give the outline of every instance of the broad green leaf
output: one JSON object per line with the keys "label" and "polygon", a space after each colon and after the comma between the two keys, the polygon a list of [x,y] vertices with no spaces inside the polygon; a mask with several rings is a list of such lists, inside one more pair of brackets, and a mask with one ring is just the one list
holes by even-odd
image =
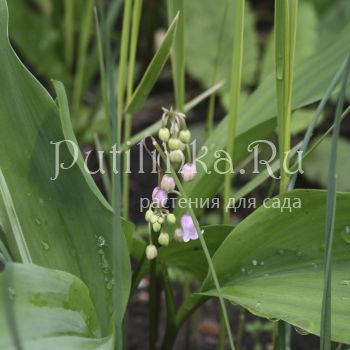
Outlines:
{"label": "broad green leaf", "polygon": [[[213,257],[213,262],[225,297],[232,302],[240,304],[256,314],[272,319],[281,319],[311,333],[319,334],[323,286],[324,230],[326,210],[326,192],[314,190],[296,190],[271,200],[266,207],[261,207],[239,224],[222,244]],[[350,285],[350,225],[349,217],[350,203],[350,193],[338,193],[333,247],[332,278],[332,340],[350,344],[350,335],[348,328],[350,321],[349,289]],[[282,204],[285,199],[295,202],[299,198],[301,202],[301,209],[293,208],[291,212],[271,207],[278,199]],[[202,289],[206,294],[215,295],[212,283],[209,278]]]}
{"label": "broad green leaf", "polygon": [[[9,303],[15,317],[17,329],[20,338],[26,350],[62,350],[77,350],[81,349],[102,350],[113,349],[111,337],[101,338],[101,333],[95,309],[89,295],[89,291],[84,283],[73,275],[60,271],[45,268],[30,264],[15,264],[7,264],[5,272],[0,275],[0,282],[2,301],[0,305],[0,327],[1,331],[0,344],[0,349],[13,350],[17,349],[12,342],[7,322],[5,308],[5,303]],[[5,290],[5,274],[8,274],[7,278],[10,284]]]}
{"label": "broad green leaf", "polygon": [[[1,82],[0,95],[0,166],[7,184],[27,244],[34,263],[43,266],[68,272],[82,279],[89,289],[101,323],[102,335],[106,335],[110,315],[109,310],[112,298],[113,275],[111,270],[112,222],[111,208],[94,193],[78,165],[62,172],[55,182],[51,180],[55,172],[55,148],[50,142],[58,142],[65,139],[57,106],[47,92],[19,61],[9,43],[7,35],[8,12],[5,0],[0,0],[0,78]],[[0,213],[0,223],[3,227],[9,249],[17,261],[19,260],[16,244],[6,213],[3,209]],[[60,150],[60,161],[70,166],[72,159],[71,153],[66,144],[62,144]],[[130,268],[124,274],[124,309],[129,294],[130,278]],[[128,259],[127,246],[120,247],[124,252],[124,259]],[[121,315],[125,310],[117,310]]]}
{"label": "broad green leaf", "polygon": [[[344,61],[350,49],[350,41],[348,40],[350,32],[350,25],[348,25],[338,37],[332,45],[309,58],[296,62],[293,86],[293,99],[292,104],[294,110],[307,105],[320,99],[323,95],[336,72]],[[247,147],[250,142],[265,138],[271,135],[275,129],[276,125],[276,111],[274,77],[272,74],[262,83],[254,93],[245,100],[240,109],[238,120],[235,145],[235,158],[234,167],[248,155]],[[197,167],[198,174],[195,180],[187,185],[185,188],[190,197],[197,198],[209,198],[218,192],[223,182],[223,175],[215,171],[214,165],[217,160],[215,156],[215,150],[224,150],[226,146],[227,130],[227,117],[218,126],[207,141],[208,154],[203,156],[201,160],[206,163],[209,173],[205,173],[201,165]],[[202,156],[205,152],[201,151],[198,156]]]}
{"label": "broad green leaf", "polygon": [[[226,86],[221,90],[221,94],[229,92],[230,84],[228,80],[230,76],[232,61],[233,32],[232,21],[234,9],[233,2],[224,0],[215,1],[207,0],[194,0],[192,1],[185,1],[185,31],[186,35],[185,46],[186,67],[188,71],[206,87],[210,86],[214,83],[213,79],[226,81]],[[255,30],[255,25],[254,16],[247,2],[245,14],[244,43],[244,48],[243,83],[246,85],[254,82],[257,67],[258,53],[258,42]],[[219,57],[217,54],[219,45],[221,45]],[[217,65],[217,74],[214,73]]]}
{"label": "broad green leaf", "polygon": [[126,109],[128,114],[134,113],[142,104],[146,99],[151,91],[159,76],[169,56],[175,35],[179,15],[177,14],[174,19],[165,35],[161,44],[158,50],[147,68],[147,69],[140,82],[134,92],[128,105]]}
{"label": "broad green leaf", "polygon": [[[326,188],[327,184],[327,174],[328,170],[327,166],[329,158],[331,145],[331,138],[327,136],[315,151],[307,158],[303,164],[304,175],[309,180],[322,186],[322,188]],[[337,189],[341,191],[350,191],[349,175],[350,169],[349,157],[350,151],[350,142],[344,138],[339,138],[338,148],[337,155],[338,153],[337,172]]]}

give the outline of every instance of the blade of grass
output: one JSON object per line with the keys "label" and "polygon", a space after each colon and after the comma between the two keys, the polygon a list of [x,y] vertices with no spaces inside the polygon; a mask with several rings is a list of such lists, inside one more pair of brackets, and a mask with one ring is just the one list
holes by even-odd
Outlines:
{"label": "blade of grass", "polygon": [[[302,161],[303,161],[309,157],[312,153],[322,142],[332,131],[334,128],[334,124],[335,126],[334,122],[331,127],[329,127],[325,133],[305,152],[302,157]],[[350,116],[350,106],[348,106],[341,116],[341,120],[345,119],[349,114]],[[295,171],[297,169],[298,165],[296,162],[291,168],[291,171]]]}
{"label": "blade of grass", "polygon": [[107,141],[110,142],[110,132],[109,127],[110,123],[109,116],[109,111],[107,91],[105,68],[103,48],[104,46],[102,40],[100,26],[98,16],[97,9],[95,6],[94,11],[95,25],[96,31],[98,51],[99,62],[99,66],[101,82],[101,89],[103,105],[105,116],[104,114],[105,122],[105,130]]}
{"label": "blade of grass", "polygon": [[[219,298],[221,309],[225,323],[226,329],[229,339],[230,346],[231,350],[235,349],[231,330],[226,308],[224,300],[221,291],[220,286],[214,266],[207,246],[201,229],[192,207],[188,206],[188,211],[192,219],[199,237],[200,242],[208,264],[210,273],[211,273]],[[189,199],[180,181],[176,172],[172,166],[170,166],[170,170],[172,175],[174,179],[179,192],[180,192],[182,198],[184,198],[186,203],[189,203]],[[167,164],[167,158],[165,154],[155,139],[153,139],[153,144],[163,161]]]}
{"label": "blade of grass", "polygon": [[[304,137],[303,142],[301,149],[302,154],[305,153],[309,145],[311,139],[313,135],[313,132],[321,115],[325,108],[327,102],[333,92],[339,81],[343,73],[345,66],[345,62],[344,62],[332,80],[325,94],[319,104],[311,122],[306,132]],[[298,173],[295,173],[292,177],[289,183],[288,190],[290,190],[294,188],[297,179]]]}
{"label": "blade of grass", "polygon": [[177,30],[175,36],[172,55],[172,74],[174,86],[176,105],[177,110],[184,112],[185,96],[185,67],[184,38],[184,0],[168,0],[168,16],[169,26],[172,19],[178,12],[179,16],[177,27]]}
{"label": "blade of grass", "polygon": [[[217,75],[219,62],[219,58],[221,57],[222,48],[223,44],[223,38],[224,30],[227,19],[228,0],[226,0],[225,5],[223,8],[223,19],[221,25],[220,32],[215,61],[212,80],[213,85],[216,80],[217,82]],[[216,93],[214,93],[210,96],[207,115],[206,130],[206,137],[208,138],[211,134],[213,130],[214,124],[215,101]]]}
{"label": "blade of grass", "polygon": [[65,35],[65,54],[66,64],[67,64],[70,69],[72,65],[73,54],[74,36],[74,1],[70,0],[64,0],[64,13]]}
{"label": "blade of grass", "polygon": [[[279,147],[280,169],[280,193],[284,193],[288,190],[289,176],[286,171],[289,167],[290,150],[291,140],[291,123],[293,74],[295,51],[297,20],[298,0],[275,0],[275,40],[276,84],[277,116]],[[290,350],[290,338],[291,332],[290,325],[280,321],[278,324],[277,348],[281,350]]]}
{"label": "blade of grass", "polygon": [[3,174],[0,168],[0,192],[11,227],[13,235],[15,239],[20,256],[23,263],[32,263],[32,259],[27,245],[23,233],[22,228],[17,215],[10,192]]}
{"label": "blade of grass", "polygon": [[212,86],[212,87],[206,90],[202,93],[185,104],[184,108],[184,112],[187,112],[191,110],[200,103],[208,97],[213,98],[211,97],[215,96],[216,92],[220,90],[221,88],[225,83],[224,81],[220,81]]}
{"label": "blade of grass", "polygon": [[94,4],[94,0],[87,0],[84,4],[84,10],[81,25],[79,39],[78,54],[76,76],[75,74],[74,85],[73,98],[72,105],[74,114],[78,115],[80,106],[82,91],[84,76],[84,72],[86,61],[89,40],[90,38],[92,23],[92,19]]}
{"label": "blade of grass", "polygon": [[293,72],[295,49],[298,0],[275,0],[275,26],[276,68],[276,81],[278,121],[278,132],[280,151],[280,160],[281,164],[280,169],[281,174],[280,187],[280,193],[286,192],[289,180],[286,170],[289,166],[289,158],[288,153],[290,149],[291,121],[291,106],[293,78]]}
{"label": "blade of grass", "polygon": [[[234,36],[232,60],[231,82],[228,120],[227,141],[227,151],[232,160],[234,153],[234,144],[236,131],[237,117],[239,109],[239,105],[242,73],[243,53],[244,14],[245,1],[243,0],[237,0],[235,3],[235,7],[234,11],[235,15],[234,22]],[[230,219],[230,214],[227,209],[231,192],[232,180],[232,175],[230,172],[229,164],[227,164],[226,172],[224,180],[224,190],[223,194],[224,200],[224,223],[229,223]]]}
{"label": "blade of grass", "polygon": [[126,109],[126,113],[131,114],[135,113],[145,100],[148,96],[152,88],[156,82],[167,60],[172,46],[176,31],[179,15],[177,14],[169,27],[159,48],[149,65],[146,71],[137,87],[134,92]]}
{"label": "blade of grass", "polygon": [[324,284],[322,305],[321,318],[320,341],[320,350],[331,350],[331,287],[332,283],[331,278],[331,271],[332,249],[334,230],[334,226],[336,207],[336,176],[337,152],[341,121],[341,115],[344,105],[346,89],[350,71],[350,55],[347,60],[344,77],[341,90],[336,109],[334,131],[333,129],[332,138],[331,151],[329,164],[327,202],[325,232],[325,253],[324,257],[325,261],[324,268]]}
{"label": "blade of grass", "polygon": [[[105,50],[106,66],[107,88],[111,126],[111,141],[115,156],[113,161],[114,171],[112,173],[112,205],[113,209],[112,226],[112,234],[113,240],[112,244],[113,258],[114,283],[113,288],[114,310],[115,350],[123,350],[123,314],[120,312],[123,308],[123,289],[126,284],[130,288],[131,278],[131,271],[130,262],[125,266],[123,256],[126,252],[122,251],[123,243],[123,235],[121,223],[121,189],[120,166],[121,162],[120,157],[120,153],[118,149],[119,142],[119,136],[116,94],[114,79],[115,71],[111,49],[111,44],[110,31],[106,29],[104,32],[105,36]],[[98,2],[99,15],[102,23],[105,23],[105,13],[102,0]],[[130,281],[125,280],[125,270],[130,277]]]}
{"label": "blade of grass", "polygon": [[120,145],[121,139],[122,122],[124,114],[125,90],[126,86],[127,70],[128,70],[127,63],[129,45],[131,20],[132,8],[132,0],[125,0],[124,4],[123,19],[122,31],[121,42],[120,55],[118,68],[117,89],[117,121],[118,133],[117,137],[119,141],[118,147]]}
{"label": "blade of grass", "polygon": [[[129,67],[127,83],[127,102],[128,104],[132,96],[134,81],[135,67],[136,53],[138,38],[140,22],[143,0],[135,0],[134,2],[132,18],[131,41],[130,39]],[[123,186],[123,213],[125,218],[128,219],[129,215],[129,173],[125,171],[128,165],[128,157],[124,155],[124,159]],[[125,120],[124,141],[126,144],[131,136],[132,124],[132,114],[127,112]]]}

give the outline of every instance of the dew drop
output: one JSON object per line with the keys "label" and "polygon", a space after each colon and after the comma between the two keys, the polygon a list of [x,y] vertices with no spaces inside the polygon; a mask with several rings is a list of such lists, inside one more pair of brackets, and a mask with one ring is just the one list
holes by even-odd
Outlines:
{"label": "dew drop", "polygon": [[246,270],[245,268],[241,268],[241,272],[243,273],[247,271]]}
{"label": "dew drop", "polygon": [[39,218],[35,218],[35,221],[37,225],[41,225],[41,220]]}
{"label": "dew drop", "polygon": [[350,226],[345,226],[343,230],[341,232],[341,236],[344,242],[348,244],[350,244]]}
{"label": "dew drop", "polygon": [[350,286],[350,280],[343,280],[339,283],[342,285],[346,286]]}
{"label": "dew drop", "polygon": [[105,238],[101,235],[97,237],[97,243],[99,247],[104,247],[106,243]]}
{"label": "dew drop", "polygon": [[49,244],[46,242],[42,240],[41,241],[41,245],[44,250],[48,251],[50,248]]}
{"label": "dew drop", "polygon": [[262,267],[264,265],[264,261],[261,261],[260,264]]}
{"label": "dew drop", "polygon": [[258,264],[257,260],[252,260],[252,265],[255,266]]}
{"label": "dew drop", "polygon": [[109,291],[110,290],[113,288],[114,284],[114,279],[112,279],[108,281],[106,287]]}

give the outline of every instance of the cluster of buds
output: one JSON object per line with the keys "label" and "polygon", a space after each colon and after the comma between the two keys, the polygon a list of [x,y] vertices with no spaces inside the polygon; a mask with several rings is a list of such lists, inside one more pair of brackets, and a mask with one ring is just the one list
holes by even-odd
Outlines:
{"label": "cluster of buds", "polygon": [[[197,173],[195,164],[191,162],[191,153],[189,148],[189,144],[191,140],[191,134],[187,127],[184,114],[171,110],[163,109],[162,124],[158,134],[168,159],[173,165],[177,167],[184,182],[192,181],[196,177]],[[161,246],[165,246],[169,244],[170,238],[166,230],[168,224],[173,225],[177,225],[177,219],[173,213],[170,213],[166,206],[169,194],[180,195],[176,190],[175,178],[163,171],[160,162],[158,162],[158,174],[159,182],[152,192],[152,202],[145,215],[145,219],[149,225],[149,244],[146,248],[146,257],[151,260],[157,257],[157,248],[152,238],[158,236],[157,242]],[[175,230],[174,238],[176,241],[187,242],[198,238],[198,233],[190,215],[186,214],[179,220],[180,227]],[[184,164],[179,168],[179,163]]]}

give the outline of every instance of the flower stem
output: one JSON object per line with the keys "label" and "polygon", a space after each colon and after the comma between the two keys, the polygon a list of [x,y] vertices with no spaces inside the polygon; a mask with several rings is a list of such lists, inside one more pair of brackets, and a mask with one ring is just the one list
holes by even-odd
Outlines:
{"label": "flower stem", "polygon": [[[231,350],[235,350],[233,339],[226,308],[223,296],[222,295],[219,282],[210,254],[197,219],[194,212],[193,208],[189,206],[188,211],[192,219],[199,237],[200,242],[208,264],[210,273],[211,273],[214,283],[216,289],[219,297],[219,300],[229,339]],[[190,203],[187,195],[176,172],[172,166],[170,166],[171,172],[179,191],[181,195],[186,201],[186,203]],[[153,144],[163,160],[163,161],[167,162],[167,158],[165,154],[155,139],[153,139]]]}

